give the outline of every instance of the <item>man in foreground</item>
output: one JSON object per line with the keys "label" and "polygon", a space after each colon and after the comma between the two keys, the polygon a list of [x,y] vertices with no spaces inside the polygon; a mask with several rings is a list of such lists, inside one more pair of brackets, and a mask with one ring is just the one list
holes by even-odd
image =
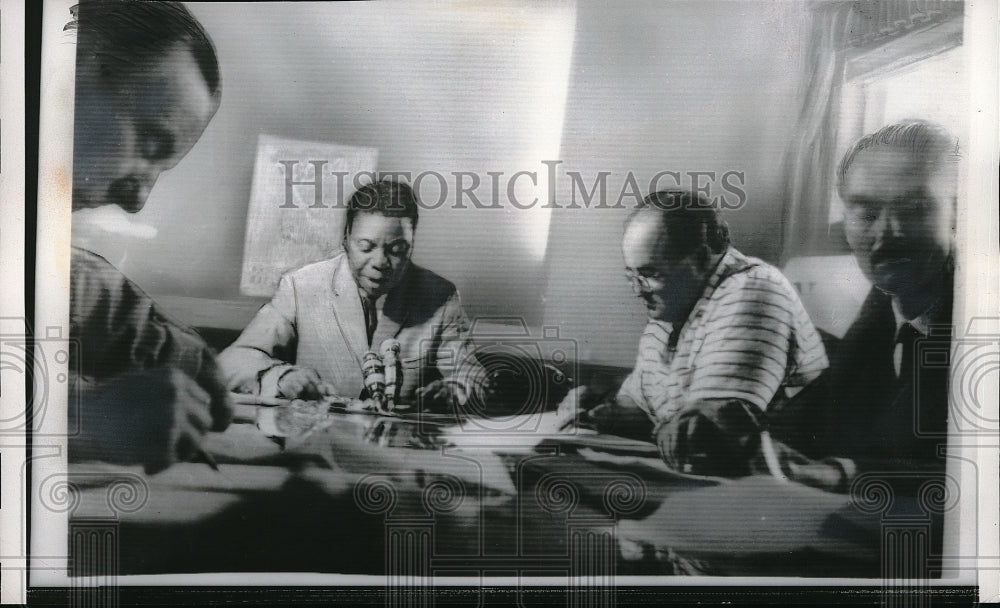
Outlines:
{"label": "man in foreground", "polygon": [[[132,214],[142,209],[160,173],[175,166],[195,144],[220,105],[221,83],[214,45],[195,18],[180,3],[94,0],[80,4],[77,27],[77,62],[72,205],[74,210],[116,204]],[[206,432],[223,430],[229,423],[233,409],[218,375],[213,353],[197,334],[166,316],[143,291],[100,256],[75,246],[71,253],[70,338],[79,342],[79,355],[71,359],[71,425],[80,431],[70,438],[70,460],[98,459],[123,464],[142,464],[152,473],[195,455]]]}
{"label": "man in foreground", "polygon": [[947,434],[948,390],[948,366],[923,363],[934,358],[921,356],[921,352],[936,353],[938,361],[946,361],[950,346],[953,285],[953,242],[958,160],[954,139],[936,125],[922,121],[904,121],[861,138],[846,154],[839,169],[839,191],[845,205],[845,233],[855,258],[873,286],[858,316],[831,358],[830,372],[788,407],[796,422],[783,422],[786,432],[775,434],[797,450],[781,446],[783,468],[792,479],[831,491],[847,491],[859,473],[870,472],[944,473],[944,460],[938,451]]}

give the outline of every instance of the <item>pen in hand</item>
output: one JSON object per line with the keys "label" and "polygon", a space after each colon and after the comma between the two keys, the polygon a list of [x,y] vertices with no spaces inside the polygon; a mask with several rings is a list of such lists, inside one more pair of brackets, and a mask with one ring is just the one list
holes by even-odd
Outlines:
{"label": "pen in hand", "polygon": [[767,469],[771,476],[780,481],[786,483],[790,482],[787,476],[782,470],[778,456],[770,435],[767,431],[760,432],[761,444],[761,449]]}
{"label": "pen in hand", "polygon": [[561,415],[563,419],[558,429],[561,433],[579,428],[588,428],[591,422],[590,409],[581,409],[575,412],[571,412]]}
{"label": "pen in hand", "polygon": [[208,465],[214,472],[221,472],[218,464],[213,456],[203,448],[199,448],[193,460],[195,462],[201,461]]}
{"label": "pen in hand", "polygon": [[558,432],[564,432],[575,429],[584,428],[590,428],[594,423],[592,410],[600,406],[600,402],[592,398],[586,386],[579,386],[570,390],[559,405],[557,409],[559,420]]}

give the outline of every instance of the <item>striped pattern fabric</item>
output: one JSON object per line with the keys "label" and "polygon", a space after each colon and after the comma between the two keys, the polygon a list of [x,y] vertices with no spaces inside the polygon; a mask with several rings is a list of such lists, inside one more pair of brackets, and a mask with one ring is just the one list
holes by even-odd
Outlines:
{"label": "striped pattern fabric", "polygon": [[655,422],[667,419],[686,405],[709,399],[742,399],[765,411],[783,387],[801,387],[813,380],[829,365],[821,340],[793,287],[777,269],[758,259],[747,256],[730,247],[708,280],[704,291],[672,344],[673,326],[669,323],[651,319],[640,339],[636,366],[617,393],[619,400],[641,406]]}

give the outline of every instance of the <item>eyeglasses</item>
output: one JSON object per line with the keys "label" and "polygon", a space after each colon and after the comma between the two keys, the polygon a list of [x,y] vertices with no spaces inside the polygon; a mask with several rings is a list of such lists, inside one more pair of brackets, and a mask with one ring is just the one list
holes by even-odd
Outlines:
{"label": "eyeglasses", "polygon": [[875,200],[847,201],[844,209],[845,220],[851,223],[859,225],[870,225],[874,223],[885,213],[899,221],[911,222],[918,221],[931,213],[934,208],[935,203],[925,198],[914,197],[903,201],[886,202]]}
{"label": "eyeglasses", "polygon": [[659,272],[654,270],[650,271],[637,271],[626,268],[624,274],[633,287],[638,286],[644,289],[651,289],[651,282],[662,283],[664,279],[664,275]]}

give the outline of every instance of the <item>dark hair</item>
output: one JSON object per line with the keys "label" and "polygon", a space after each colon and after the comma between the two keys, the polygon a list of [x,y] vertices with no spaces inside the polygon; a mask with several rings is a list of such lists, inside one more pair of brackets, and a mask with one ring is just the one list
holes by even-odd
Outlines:
{"label": "dark hair", "polygon": [[101,74],[113,79],[144,61],[159,58],[175,44],[185,44],[195,59],[211,94],[216,96],[221,86],[221,77],[215,48],[207,33],[194,16],[181,3],[138,0],[82,0],[79,6],[77,23],[78,59],[85,53],[100,60]]}
{"label": "dark hair", "polygon": [[838,188],[842,188],[848,171],[859,153],[867,149],[881,147],[890,148],[909,153],[912,159],[926,169],[930,170],[958,160],[959,156],[957,142],[946,130],[931,122],[915,119],[909,119],[884,127],[877,131],[861,138],[847,151],[838,168]]}
{"label": "dark hair", "polygon": [[348,202],[345,230],[345,235],[351,231],[355,217],[360,213],[375,213],[388,217],[408,218],[412,220],[413,228],[416,228],[418,220],[418,200],[412,188],[407,183],[391,180],[384,180],[367,184],[355,191]]}
{"label": "dark hair", "polygon": [[714,254],[723,253],[730,244],[729,227],[721,217],[715,205],[700,194],[694,194],[688,191],[668,190],[649,194],[629,217],[625,225],[629,225],[638,214],[653,213],[660,219],[663,232],[660,239],[662,249],[661,254],[668,260],[677,260],[686,258],[703,246],[707,246]]}

